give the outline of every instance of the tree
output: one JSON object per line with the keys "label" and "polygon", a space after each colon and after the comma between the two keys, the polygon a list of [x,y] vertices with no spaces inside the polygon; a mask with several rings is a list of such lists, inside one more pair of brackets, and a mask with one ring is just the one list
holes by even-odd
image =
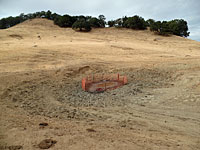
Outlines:
{"label": "tree", "polygon": [[127,19],[126,20],[124,24],[124,27],[133,29],[137,29],[142,30],[146,29],[146,23],[144,19],[143,18],[136,15],[137,16],[130,17]]}
{"label": "tree", "polygon": [[122,23],[122,18],[118,18],[120,19],[116,19],[115,22],[115,26],[118,27],[122,27],[123,21]]}
{"label": "tree", "polygon": [[122,27],[125,27],[125,23],[128,19],[128,17],[126,16],[122,18]]}
{"label": "tree", "polygon": [[7,22],[6,18],[4,18],[0,20],[0,29],[6,29],[7,27]]}
{"label": "tree", "polygon": [[176,20],[169,21],[169,28],[170,28],[172,33],[175,35],[176,35],[180,36],[185,37],[189,36],[190,32],[188,32],[188,28],[187,23],[185,20],[181,19],[174,19]]}
{"label": "tree", "polygon": [[86,17],[82,15],[78,16],[76,16],[77,21],[78,20],[82,20],[81,19],[87,20],[87,17]]}
{"label": "tree", "polygon": [[161,21],[154,22],[150,24],[150,30],[156,32],[161,35],[166,35],[173,34],[179,36],[185,37],[189,36],[190,32],[189,34],[188,29],[187,22],[182,19],[174,19],[176,20],[169,21],[165,21],[161,22]]}
{"label": "tree", "polygon": [[78,20],[72,25],[72,29],[76,30],[89,32],[91,30],[91,26],[90,25],[85,19],[82,18]]}
{"label": "tree", "polygon": [[155,21],[154,19],[149,19],[146,21],[146,25],[149,27],[156,22]]}
{"label": "tree", "polygon": [[106,19],[104,15],[99,15],[99,17],[98,17],[100,21],[100,27],[105,27],[106,22],[105,21]]}
{"label": "tree", "polygon": [[150,25],[150,30],[160,35],[166,35],[164,36],[171,34],[171,30],[170,30],[168,22],[166,21],[160,22],[162,21],[159,21],[155,22],[151,22]]}
{"label": "tree", "polygon": [[57,17],[58,19],[60,15],[56,14],[58,13],[53,13],[51,16],[51,18],[54,22],[54,24],[56,19],[57,21]]}
{"label": "tree", "polygon": [[98,19],[94,17],[87,19],[91,27],[97,28],[101,27],[101,21]]}
{"label": "tree", "polygon": [[71,16],[67,15],[62,15],[64,16],[57,16],[54,20],[54,22],[55,24],[60,26],[61,27],[72,27],[73,23],[75,22],[73,18]]}
{"label": "tree", "polygon": [[50,10],[48,10],[45,14],[45,18],[52,20],[53,18],[52,19],[52,14]]}
{"label": "tree", "polygon": [[107,24],[109,25],[109,27],[113,27],[115,25],[115,21],[111,20],[110,22],[109,20]]}
{"label": "tree", "polygon": [[164,20],[161,24],[161,26],[159,30],[159,34],[164,35],[168,35],[172,34],[171,30],[169,26],[169,22],[165,21]]}
{"label": "tree", "polygon": [[24,15],[24,13],[21,13],[19,16],[19,17],[22,23],[24,20],[27,20],[27,15]]}
{"label": "tree", "polygon": [[159,32],[162,24],[161,21],[156,21],[158,22],[152,22],[150,25],[150,30],[152,31]]}

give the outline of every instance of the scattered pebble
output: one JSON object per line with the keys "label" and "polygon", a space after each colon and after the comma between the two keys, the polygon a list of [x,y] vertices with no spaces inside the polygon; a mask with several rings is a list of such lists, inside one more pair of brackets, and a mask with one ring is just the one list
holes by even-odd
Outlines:
{"label": "scattered pebble", "polygon": [[97,131],[91,128],[87,128],[89,129],[85,129],[89,132],[95,132]]}
{"label": "scattered pebble", "polygon": [[48,123],[42,122],[44,123],[40,123],[39,126],[44,127],[44,126],[48,126]]}

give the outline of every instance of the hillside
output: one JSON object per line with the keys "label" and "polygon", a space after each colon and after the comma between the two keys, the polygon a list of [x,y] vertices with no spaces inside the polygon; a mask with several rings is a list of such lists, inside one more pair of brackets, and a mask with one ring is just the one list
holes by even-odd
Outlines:
{"label": "hillside", "polygon": [[[41,140],[50,138],[58,141],[51,149],[133,149],[141,150],[146,149],[173,149],[198,150],[200,147],[199,143],[200,135],[200,49],[200,42],[195,41],[176,36],[159,36],[147,30],[143,31],[117,28],[102,28],[94,29],[88,33],[76,32],[69,28],[60,28],[51,21],[41,18],[26,21],[20,24],[5,30],[0,30],[0,139],[0,149],[7,149],[11,146],[15,147],[19,145],[26,149],[38,149],[37,145]],[[81,91],[81,78],[94,73],[119,73],[123,75],[127,75],[129,84],[115,90],[97,94],[92,94]],[[50,125],[43,127],[38,125],[43,122],[46,122]]]}

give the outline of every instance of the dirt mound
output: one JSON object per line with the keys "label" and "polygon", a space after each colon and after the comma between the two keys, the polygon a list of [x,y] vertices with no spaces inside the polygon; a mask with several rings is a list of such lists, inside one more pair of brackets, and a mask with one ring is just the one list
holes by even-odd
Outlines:
{"label": "dirt mound", "polygon": [[52,28],[60,28],[56,25],[53,24],[55,23],[51,20],[50,20],[43,18],[34,18],[36,19],[31,19],[27,20],[22,23],[15,26],[16,27],[18,27],[27,26],[36,28],[37,27]]}

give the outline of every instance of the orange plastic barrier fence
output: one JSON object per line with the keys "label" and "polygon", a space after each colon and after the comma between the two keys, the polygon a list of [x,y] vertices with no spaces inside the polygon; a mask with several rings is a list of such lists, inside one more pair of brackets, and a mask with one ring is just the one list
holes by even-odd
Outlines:
{"label": "orange plastic barrier fence", "polygon": [[[100,90],[103,90],[104,91],[108,89],[107,87],[106,89],[106,82],[109,81],[117,82],[118,84],[112,87],[109,87],[109,89],[115,89],[119,87],[128,83],[127,77],[125,76],[121,76],[118,74],[92,74],[94,75],[90,75],[82,79],[82,89],[85,91],[89,91],[89,89],[92,85],[97,84],[105,84],[105,88]],[[99,89],[95,89],[98,90],[99,90]]]}

